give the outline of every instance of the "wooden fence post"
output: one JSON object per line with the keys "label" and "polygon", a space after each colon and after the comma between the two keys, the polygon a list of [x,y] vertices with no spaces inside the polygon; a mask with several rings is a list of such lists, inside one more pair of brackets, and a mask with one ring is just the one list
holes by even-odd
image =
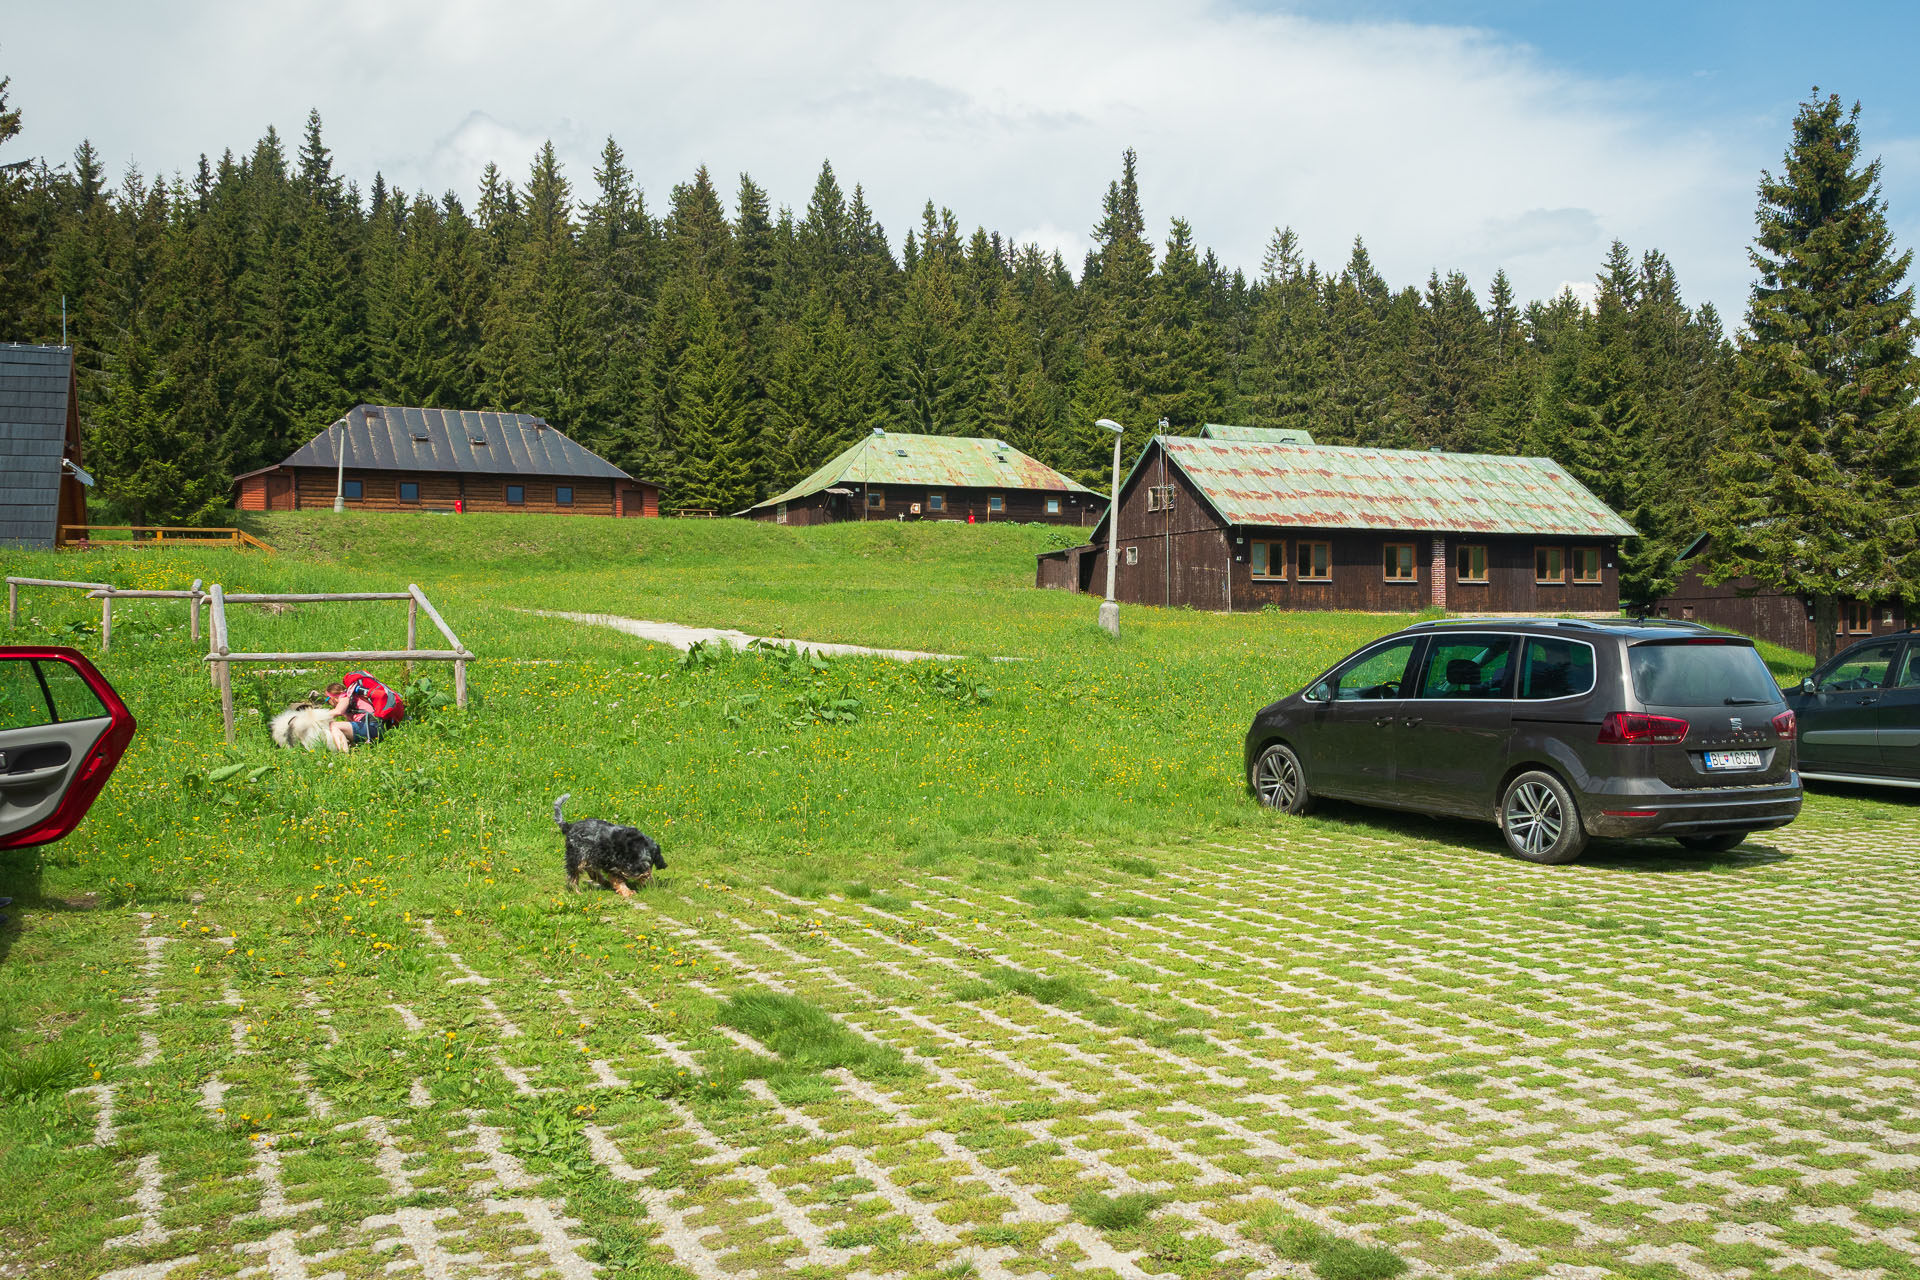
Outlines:
{"label": "wooden fence post", "polygon": [[192,583],[188,600],[190,627],[190,639],[197,642],[200,638],[200,612],[202,597],[202,579],[196,578]]}
{"label": "wooden fence post", "polygon": [[221,695],[223,721],[226,741],[230,744],[235,743],[235,723],[231,679],[231,663],[225,660],[230,651],[228,643],[223,588],[216,583],[212,589],[211,632],[214,649],[218,656],[214,663],[216,683]]}
{"label": "wooden fence post", "polygon": [[465,659],[456,659],[454,663],[455,677],[456,707],[460,709],[465,709],[467,704],[467,668]]}
{"label": "wooden fence post", "polygon": [[8,582],[9,624],[10,629],[17,626],[18,606],[18,595],[19,589],[16,583]]}
{"label": "wooden fence post", "polygon": [[112,596],[108,594],[102,596],[101,647],[101,653],[106,655],[110,650],[112,627]]}
{"label": "wooden fence post", "polygon": [[[416,648],[418,612],[418,600],[410,595],[408,603],[407,636],[406,643],[407,650],[411,651]],[[406,665],[407,677],[411,680],[413,673],[413,665],[410,660]]]}

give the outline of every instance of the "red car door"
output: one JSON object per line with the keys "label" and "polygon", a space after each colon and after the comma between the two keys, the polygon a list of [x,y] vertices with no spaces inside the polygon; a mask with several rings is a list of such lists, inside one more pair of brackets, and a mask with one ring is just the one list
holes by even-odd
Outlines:
{"label": "red car door", "polygon": [[135,733],[136,721],[111,686],[86,658],[72,648],[0,648],[0,849],[29,847],[61,839],[75,829],[103,788]]}

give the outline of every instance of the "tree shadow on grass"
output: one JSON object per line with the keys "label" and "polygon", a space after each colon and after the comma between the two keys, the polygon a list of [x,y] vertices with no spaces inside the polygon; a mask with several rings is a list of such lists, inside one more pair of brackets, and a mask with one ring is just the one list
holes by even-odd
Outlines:
{"label": "tree shadow on grass", "polygon": [[[1768,841],[1766,832],[1754,834],[1735,849],[1714,853],[1687,850],[1670,838],[1626,840],[1595,839],[1572,867],[1648,873],[1728,872],[1783,863],[1794,856]],[[1381,838],[1405,838],[1452,845],[1462,852],[1506,859],[1523,866],[1527,864],[1508,855],[1502,835],[1491,822],[1479,823],[1464,819],[1374,808],[1350,802],[1327,800],[1316,803],[1314,817],[1362,830]]]}

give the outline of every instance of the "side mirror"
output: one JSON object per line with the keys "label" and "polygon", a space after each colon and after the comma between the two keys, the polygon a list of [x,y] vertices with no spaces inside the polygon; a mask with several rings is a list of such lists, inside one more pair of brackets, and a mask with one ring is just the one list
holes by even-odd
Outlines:
{"label": "side mirror", "polygon": [[1330,681],[1323,680],[1310,688],[1305,695],[1307,701],[1324,702],[1332,700],[1332,687]]}
{"label": "side mirror", "polygon": [[1817,692],[1817,687],[1813,678],[1809,676],[1804,678],[1800,686],[1803,693],[1811,694]]}
{"label": "side mirror", "polygon": [[29,847],[62,839],[78,825],[109,778],[136,731],[135,720],[110,685],[86,659],[72,648],[0,649],[0,849]]}

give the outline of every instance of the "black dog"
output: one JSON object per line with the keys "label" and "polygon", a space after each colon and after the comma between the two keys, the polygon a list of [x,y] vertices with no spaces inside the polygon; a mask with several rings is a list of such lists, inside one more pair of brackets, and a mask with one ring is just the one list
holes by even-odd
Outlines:
{"label": "black dog", "polygon": [[561,810],[570,793],[555,800],[554,818],[566,842],[565,861],[569,889],[577,892],[582,872],[604,887],[612,888],[623,897],[632,897],[632,886],[645,886],[656,869],[665,869],[667,865],[656,841],[637,829],[596,819],[567,822]]}

